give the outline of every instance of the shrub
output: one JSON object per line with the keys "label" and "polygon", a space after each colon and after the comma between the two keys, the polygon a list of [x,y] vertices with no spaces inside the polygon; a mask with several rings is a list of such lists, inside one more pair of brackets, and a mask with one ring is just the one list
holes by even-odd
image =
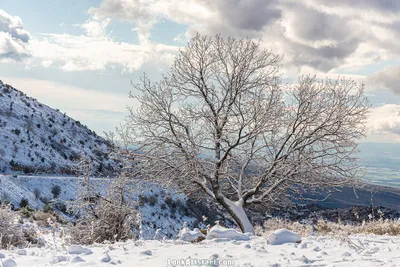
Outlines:
{"label": "shrub", "polygon": [[32,217],[32,216],[34,212],[34,210],[30,208],[28,207],[30,206],[26,206],[24,207],[19,210],[19,214],[24,218],[28,218]]}
{"label": "shrub", "polygon": [[29,202],[27,198],[22,198],[19,204],[20,208],[28,207],[29,206]]}
{"label": "shrub", "polygon": [[15,129],[11,131],[16,135],[18,135],[22,132],[18,129]]}
{"label": "shrub", "polygon": [[255,231],[256,235],[267,235],[271,232],[283,228],[296,232],[302,236],[306,236],[312,233],[322,235],[326,235],[334,237],[338,237],[359,234],[393,235],[400,235],[400,221],[396,220],[382,219],[374,221],[356,223],[352,225],[348,224],[329,222],[319,219],[315,225],[304,224],[276,218],[272,218],[264,222],[264,226],[256,226]]}
{"label": "shrub", "polygon": [[51,190],[51,194],[52,193],[54,198],[58,198],[60,196],[61,192],[61,187],[58,185],[54,185]]}
{"label": "shrub", "polygon": [[157,204],[158,200],[156,196],[154,195],[153,195],[149,197],[149,205],[151,206],[155,206]]}
{"label": "shrub", "polygon": [[49,205],[47,204],[43,206],[42,210],[44,213],[48,213],[53,211],[52,207]]}
{"label": "shrub", "polygon": [[148,203],[148,197],[145,195],[139,195],[139,205],[142,206],[147,203]]}

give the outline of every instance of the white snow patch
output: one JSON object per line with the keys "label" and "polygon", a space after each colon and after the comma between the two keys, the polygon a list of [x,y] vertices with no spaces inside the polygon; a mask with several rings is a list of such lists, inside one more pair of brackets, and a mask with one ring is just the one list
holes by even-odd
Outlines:
{"label": "white snow patch", "polygon": [[300,243],[301,241],[301,236],[296,233],[286,229],[279,229],[269,235],[267,239],[268,239],[268,243],[271,245],[281,245],[287,243]]}
{"label": "white snow patch", "polygon": [[82,247],[83,246],[76,245],[72,245],[68,247],[68,253],[71,254],[84,254],[88,255],[93,253],[90,249]]}
{"label": "white snow patch", "polygon": [[191,242],[195,240],[199,237],[205,237],[198,228],[193,228],[195,229],[191,230],[187,227],[186,228],[186,223],[182,229],[181,229],[179,234],[178,237],[180,240],[188,242]]}
{"label": "white snow patch", "polygon": [[234,229],[232,229],[226,228],[218,225],[214,225],[209,231],[207,235],[206,239],[210,240],[211,239],[220,239],[220,238],[232,240],[250,240],[249,236],[239,232]]}

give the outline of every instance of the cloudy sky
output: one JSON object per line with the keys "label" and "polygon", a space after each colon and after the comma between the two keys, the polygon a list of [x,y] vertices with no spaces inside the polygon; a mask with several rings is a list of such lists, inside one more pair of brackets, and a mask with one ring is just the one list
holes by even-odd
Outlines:
{"label": "cloudy sky", "polygon": [[363,141],[376,142],[400,142],[400,1],[396,0],[233,0],[43,0],[34,3],[30,0],[0,0],[0,79],[44,103],[60,110],[81,121],[100,134],[106,130],[111,130],[125,119],[127,105],[135,104],[127,97],[131,88],[131,79],[134,83],[144,71],[152,78],[157,79],[161,73],[167,71],[179,48],[185,45],[186,41],[197,32],[212,35],[218,33],[228,36],[243,37],[248,36],[261,40],[262,44],[276,53],[284,55],[282,70],[286,78],[294,80],[300,74],[315,74],[322,78],[344,76],[366,83],[368,97],[373,106],[368,126],[368,137]]}

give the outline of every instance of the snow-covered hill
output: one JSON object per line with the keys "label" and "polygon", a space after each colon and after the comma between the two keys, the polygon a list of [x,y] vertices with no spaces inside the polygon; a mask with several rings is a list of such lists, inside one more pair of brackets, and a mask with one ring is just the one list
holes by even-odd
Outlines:
{"label": "snow-covered hill", "polygon": [[92,159],[95,168],[102,173],[112,170],[114,165],[113,160],[107,156],[111,148],[111,144],[85,126],[57,110],[51,108],[26,95],[22,92],[0,81],[0,173],[13,173],[17,172],[34,173],[46,173],[69,174],[73,172],[76,161],[82,153]]}

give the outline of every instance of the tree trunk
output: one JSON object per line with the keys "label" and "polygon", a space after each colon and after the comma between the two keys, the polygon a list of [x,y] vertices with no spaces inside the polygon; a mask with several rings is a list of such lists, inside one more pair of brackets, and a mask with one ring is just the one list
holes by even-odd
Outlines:
{"label": "tree trunk", "polygon": [[233,202],[226,198],[222,196],[221,197],[217,197],[217,201],[227,210],[237,224],[239,226],[243,233],[249,233],[254,234],[254,230],[253,226],[245,212],[243,207],[240,203],[236,202]]}

